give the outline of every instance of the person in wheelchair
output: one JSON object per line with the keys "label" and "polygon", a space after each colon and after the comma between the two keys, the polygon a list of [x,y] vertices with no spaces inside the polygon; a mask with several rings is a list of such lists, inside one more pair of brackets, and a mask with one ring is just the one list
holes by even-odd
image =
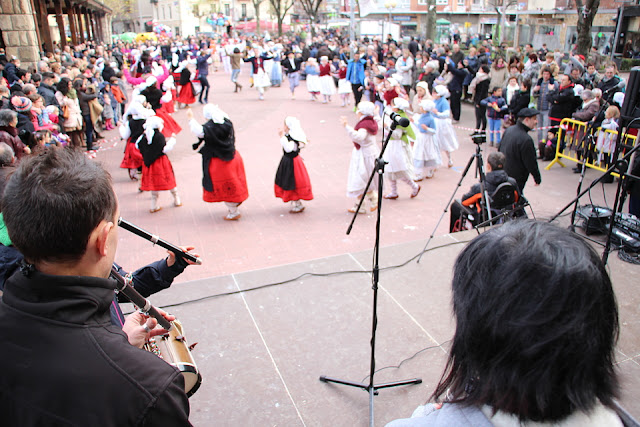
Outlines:
{"label": "person in wheelchair", "polygon": [[[504,154],[500,152],[491,152],[487,158],[487,170],[485,184],[487,193],[491,199],[492,216],[495,216],[501,209],[512,206],[519,200],[521,196],[519,192],[517,182],[512,178],[508,176],[504,169],[506,159]],[[482,188],[481,183],[476,183],[471,187],[470,191],[463,195],[461,200],[455,200],[452,204],[450,210],[450,232],[456,232],[464,229],[464,223],[467,222],[471,225],[476,225],[481,222],[483,205],[482,200]]]}

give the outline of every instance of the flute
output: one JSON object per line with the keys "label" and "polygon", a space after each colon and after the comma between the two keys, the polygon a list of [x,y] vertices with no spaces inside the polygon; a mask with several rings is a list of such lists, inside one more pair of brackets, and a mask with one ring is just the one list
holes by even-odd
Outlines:
{"label": "flute", "polygon": [[136,306],[143,312],[152,317],[155,318],[160,326],[169,331],[174,327],[172,322],[168,321],[165,317],[161,315],[153,305],[137,291],[133,287],[130,283],[130,279],[123,278],[118,272],[117,268],[113,264],[111,271],[111,276],[115,279],[118,284],[116,291],[123,294]]}
{"label": "flute", "polygon": [[203,264],[200,258],[162,239],[158,236],[150,233],[121,218],[118,219],[118,225],[126,230],[131,232],[164,248],[185,259],[193,262],[198,265]]}

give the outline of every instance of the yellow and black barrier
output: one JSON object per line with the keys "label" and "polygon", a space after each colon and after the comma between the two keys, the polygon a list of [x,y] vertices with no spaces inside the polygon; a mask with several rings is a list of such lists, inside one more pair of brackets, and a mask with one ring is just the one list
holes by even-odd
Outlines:
{"label": "yellow and black barrier", "polygon": [[[581,163],[586,160],[585,165],[590,168],[603,172],[607,170],[612,161],[609,157],[615,152],[615,146],[618,136],[618,131],[599,128],[594,132],[594,138],[583,138],[589,123],[567,118],[566,118],[561,121],[558,133],[555,158],[551,162],[545,169],[548,170],[555,164],[565,167],[561,160],[565,160],[577,163]],[[634,146],[637,140],[636,136],[627,134],[621,142],[620,157],[628,150]],[[584,153],[593,153],[585,158]],[[618,177],[618,173],[612,172],[612,175]],[[585,144],[591,144],[591,147],[585,147]]]}

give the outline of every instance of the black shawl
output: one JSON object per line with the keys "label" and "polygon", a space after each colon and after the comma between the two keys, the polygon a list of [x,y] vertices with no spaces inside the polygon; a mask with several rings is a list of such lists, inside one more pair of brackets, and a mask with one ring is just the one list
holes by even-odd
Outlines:
{"label": "black shawl", "polygon": [[203,188],[208,191],[213,191],[213,185],[209,171],[209,163],[212,158],[218,158],[226,162],[232,160],[235,155],[235,135],[233,125],[230,120],[225,118],[224,123],[220,124],[215,123],[211,120],[207,121],[203,126],[204,137],[199,139],[198,143],[192,144],[195,151],[204,142],[203,147],[198,151],[202,155],[203,179]]}
{"label": "black shawl", "polygon": [[166,141],[164,136],[161,132],[156,129],[153,136],[151,145],[149,144],[147,139],[146,134],[143,134],[138,144],[138,147],[143,157],[144,166],[149,167],[160,157],[164,155],[163,150],[166,144]]}

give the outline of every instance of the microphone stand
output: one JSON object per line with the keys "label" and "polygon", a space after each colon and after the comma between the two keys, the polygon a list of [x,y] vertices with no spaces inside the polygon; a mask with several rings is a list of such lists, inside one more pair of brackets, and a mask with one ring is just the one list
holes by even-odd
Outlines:
{"label": "microphone stand", "polygon": [[[616,210],[621,210],[623,203],[620,203],[623,181],[625,181],[626,171],[631,159],[632,155],[640,148],[640,144],[635,144],[621,159],[614,162],[598,179],[594,180],[590,186],[579,194],[568,204],[560,210],[557,214],[550,218],[548,222],[551,223],[572,205],[599,183],[608,175],[616,169],[620,170],[620,180],[618,184],[612,217],[607,237],[607,241],[602,258],[604,264],[606,265],[611,244],[611,237],[615,220]],[[622,140],[622,128],[621,126],[616,142],[615,157],[619,153],[620,143]],[[632,122],[640,118],[636,118],[631,121]],[[612,156],[612,159],[617,158]]]}
{"label": "microphone stand", "polygon": [[413,384],[418,384],[422,383],[422,379],[417,378],[380,384],[374,384],[375,364],[375,348],[377,324],[378,323],[377,314],[378,285],[379,281],[379,257],[380,235],[381,214],[383,195],[383,183],[384,169],[387,162],[382,158],[392,134],[396,127],[396,121],[392,120],[389,131],[383,142],[382,149],[379,156],[376,160],[375,168],[369,179],[353,217],[346,234],[350,234],[352,228],[366,195],[375,175],[378,174],[378,199],[374,251],[374,257],[372,273],[373,305],[371,343],[371,350],[369,382],[366,384],[348,381],[320,375],[319,380],[326,383],[334,383],[363,389],[369,393],[369,402],[370,426],[374,427],[374,395],[377,395],[379,389]]}

